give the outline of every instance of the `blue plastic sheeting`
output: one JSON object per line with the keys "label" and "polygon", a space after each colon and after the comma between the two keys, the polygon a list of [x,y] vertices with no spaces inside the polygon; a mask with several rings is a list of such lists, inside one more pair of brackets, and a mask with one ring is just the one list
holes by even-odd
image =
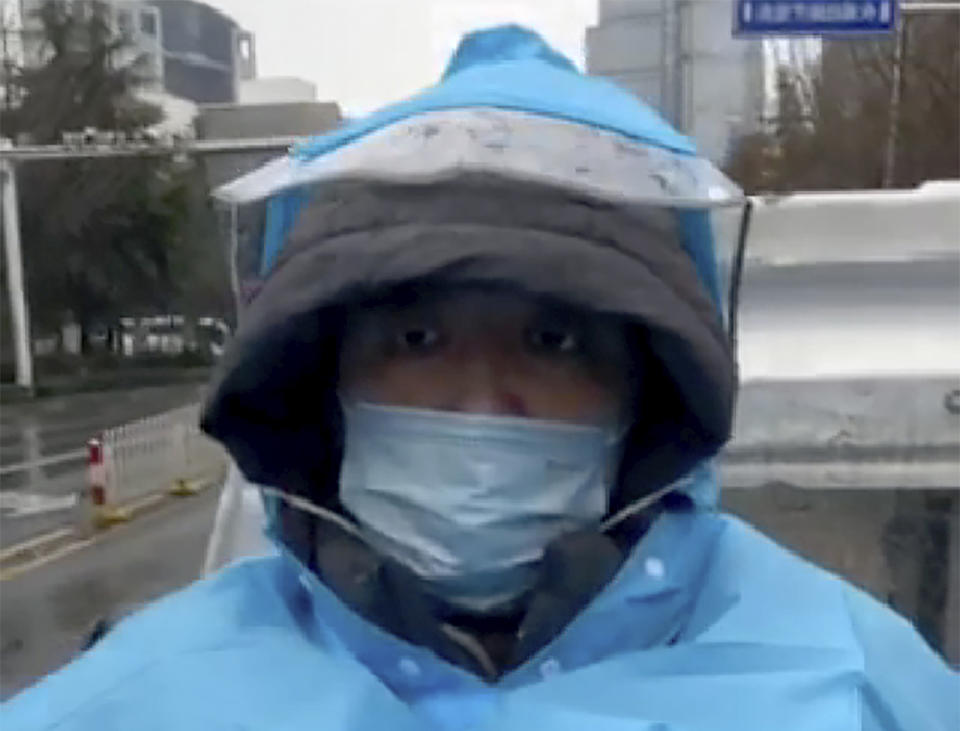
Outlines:
{"label": "blue plastic sheeting", "polygon": [[794,556],[735,519],[700,511],[661,517],[607,588],[546,648],[492,685],[364,621],[289,556],[249,560],[165,599],[123,623],[84,657],[2,707],[3,731],[130,728],[186,731],[216,728],[349,731],[415,730],[672,731],[954,731],[960,727],[960,682],[902,618],[853,587]]}
{"label": "blue plastic sheeting", "polygon": [[408,99],[380,110],[341,129],[306,142],[296,148],[293,154],[306,160],[321,155],[401,119],[435,110],[482,106],[516,110],[553,117],[613,131],[638,141],[693,156],[696,148],[689,138],[677,132],[654,111],[627,91],[609,82],[581,75],[570,61],[552,49],[534,31],[510,24],[493,30],[479,31],[465,36],[455,53],[440,83]]}
{"label": "blue plastic sheeting", "polygon": [[[960,726],[960,681],[903,618],[833,575],[807,563],[735,519],[715,512],[719,486],[710,463],[703,463],[677,487],[693,498],[692,511],[664,513],[635,547],[617,575],[569,625],[533,657],[492,684],[365,621],[289,554],[243,562],[160,602],[122,624],[89,653],[2,707],[3,731],[98,729],[248,729],[354,731],[538,730],[553,731],[956,731]],[[468,36],[455,56],[445,83],[400,108],[423,109],[424,100],[512,100],[532,111],[579,115],[578,120],[603,126],[620,124],[633,135],[689,153],[688,142],[631,97],[578,75],[531,32],[513,27]],[[713,247],[705,212],[680,213],[687,250],[719,305]],[[345,131],[304,147],[300,154],[317,155],[345,141]],[[283,229],[296,210],[277,208],[272,226]],[[385,124],[386,112],[367,120],[366,125]]]}
{"label": "blue plastic sheeting", "polygon": [[[453,56],[441,83],[401,103],[383,109],[344,128],[306,142],[293,151],[292,156],[304,161],[320,157],[394,122],[431,111],[469,107],[493,107],[552,117],[612,131],[643,143],[691,157],[696,155],[693,143],[670,126],[648,106],[629,93],[608,82],[581,74],[570,61],[549,47],[534,31],[512,25],[466,35]],[[703,210],[687,209],[678,212],[682,242],[719,310],[723,297],[714,260],[713,236],[708,214]],[[260,276],[265,276],[274,266],[295,223],[305,193],[289,189],[269,199],[262,248]]]}

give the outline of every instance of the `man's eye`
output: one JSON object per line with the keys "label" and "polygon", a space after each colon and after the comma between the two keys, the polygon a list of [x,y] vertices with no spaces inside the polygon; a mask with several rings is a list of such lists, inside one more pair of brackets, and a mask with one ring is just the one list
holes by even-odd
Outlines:
{"label": "man's eye", "polygon": [[580,339],[574,331],[558,328],[536,328],[528,331],[527,336],[528,344],[534,352],[547,355],[570,355],[578,352],[581,347]]}
{"label": "man's eye", "polygon": [[396,344],[400,349],[408,352],[421,353],[429,351],[438,345],[440,341],[440,335],[438,331],[432,328],[426,327],[410,327],[399,331],[396,336]]}

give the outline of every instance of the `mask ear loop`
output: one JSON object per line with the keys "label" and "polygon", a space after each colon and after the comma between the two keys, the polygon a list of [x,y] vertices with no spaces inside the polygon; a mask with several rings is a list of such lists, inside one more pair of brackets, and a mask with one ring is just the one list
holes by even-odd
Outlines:
{"label": "mask ear loop", "polygon": [[343,516],[314,504],[306,499],[286,493],[275,488],[265,486],[261,486],[262,492],[281,500],[293,508],[314,515],[335,525],[357,538],[362,538],[358,527]]}
{"label": "mask ear loop", "polygon": [[734,256],[728,294],[728,335],[734,357],[736,357],[737,349],[739,304],[746,250],[753,209],[753,200],[748,198],[743,208],[738,235],[737,246]]}
{"label": "mask ear loop", "polygon": [[601,532],[607,532],[629,518],[643,511],[677,488],[676,483],[672,483],[643,497],[623,508],[612,516],[603,521],[600,525]]}

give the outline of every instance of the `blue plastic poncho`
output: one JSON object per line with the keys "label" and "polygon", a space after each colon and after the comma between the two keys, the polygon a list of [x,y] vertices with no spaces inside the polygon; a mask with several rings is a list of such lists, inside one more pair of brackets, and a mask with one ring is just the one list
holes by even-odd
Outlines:
{"label": "blue plastic poncho", "polygon": [[[157,603],[123,623],[93,650],[2,707],[3,731],[91,729],[243,729],[359,731],[461,729],[603,731],[767,731],[785,729],[800,731],[953,731],[960,728],[960,682],[905,620],[857,589],[788,552],[737,519],[716,512],[718,487],[714,470],[705,462],[687,476],[679,488],[694,499],[695,511],[661,514],[610,582],[571,623],[533,657],[491,684],[362,619],[290,554],[246,560]],[[530,32],[508,27],[478,35],[463,45],[441,85],[412,100],[301,148],[294,157],[305,165],[399,119],[442,107],[489,106],[516,109],[610,130],[679,155],[694,156],[690,143],[615,87],[585,79]],[[707,226],[691,213],[685,244],[707,289],[717,281]],[[296,179],[277,201],[296,206]],[[287,225],[283,216],[270,228],[276,237]]]}

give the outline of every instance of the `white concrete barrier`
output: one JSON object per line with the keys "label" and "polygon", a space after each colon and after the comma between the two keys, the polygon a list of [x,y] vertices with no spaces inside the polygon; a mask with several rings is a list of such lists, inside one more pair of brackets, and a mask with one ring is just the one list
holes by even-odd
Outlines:
{"label": "white concrete barrier", "polygon": [[749,381],[743,384],[738,403],[734,437],[720,460],[724,486],[747,488],[781,483],[809,489],[960,489],[960,386],[960,377],[902,378],[825,379],[820,381]]}
{"label": "white concrete barrier", "polygon": [[[861,261],[911,261],[919,259],[940,259],[960,256],[960,180],[928,182],[914,189],[902,190],[864,190],[812,192],[756,197],[746,248],[747,263],[775,266],[786,266],[798,264]],[[739,211],[719,209],[713,215],[719,241],[733,241],[739,221]]]}

